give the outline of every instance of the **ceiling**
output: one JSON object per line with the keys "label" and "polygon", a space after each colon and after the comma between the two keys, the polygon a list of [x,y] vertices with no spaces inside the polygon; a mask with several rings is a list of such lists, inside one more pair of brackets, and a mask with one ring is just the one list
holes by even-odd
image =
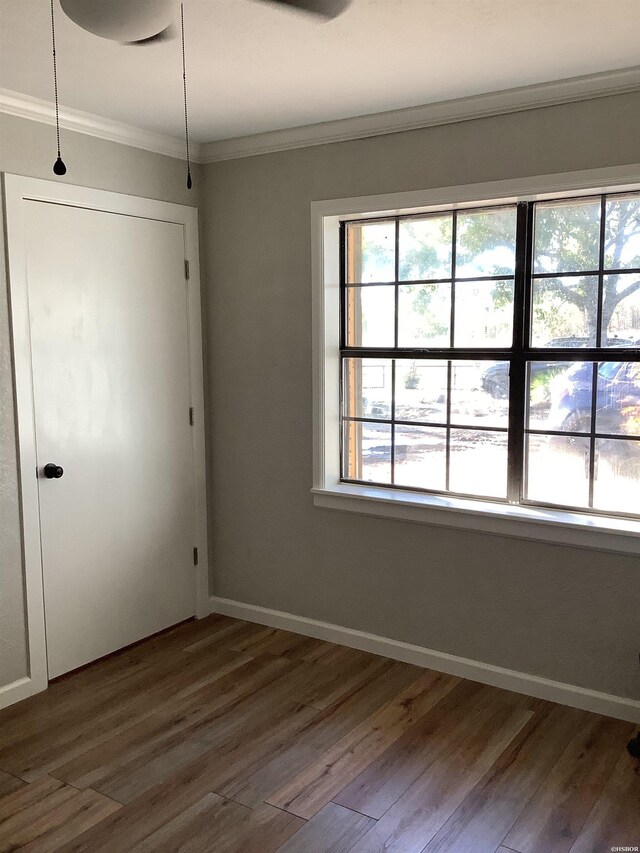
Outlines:
{"label": "ceiling", "polygon": [[[637,65],[640,40],[640,0],[353,0],[346,12],[332,21],[254,0],[184,0],[191,131],[195,142],[206,142],[429,103]],[[183,133],[180,39],[141,47],[124,46],[90,35],[68,20],[55,1],[60,104],[177,138]],[[0,87],[52,101],[49,0],[0,0]]]}

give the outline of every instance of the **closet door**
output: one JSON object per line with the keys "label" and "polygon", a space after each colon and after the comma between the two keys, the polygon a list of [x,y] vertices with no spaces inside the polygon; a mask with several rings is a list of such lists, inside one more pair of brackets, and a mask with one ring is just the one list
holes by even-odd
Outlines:
{"label": "closet door", "polygon": [[26,247],[48,668],[51,679],[195,614],[194,544],[195,540],[195,493],[189,405],[188,320],[183,225],[39,201],[25,201]]}

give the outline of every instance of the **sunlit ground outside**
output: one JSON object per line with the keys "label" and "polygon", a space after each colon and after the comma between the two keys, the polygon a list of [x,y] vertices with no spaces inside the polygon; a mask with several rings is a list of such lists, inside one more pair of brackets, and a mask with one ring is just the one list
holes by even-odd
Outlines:
{"label": "sunlit ground outside", "polygon": [[[343,453],[345,477],[382,484],[399,486],[436,491],[450,491],[473,496],[507,499],[507,448],[508,400],[481,388],[508,367],[502,362],[459,362],[452,364],[450,399],[447,394],[447,361],[397,360],[395,419],[408,422],[395,425],[395,453],[392,467],[392,429],[390,423],[345,422]],[[525,449],[526,481],[524,499],[536,503],[589,508],[590,437],[529,434],[527,438]],[[632,514],[640,511],[640,440],[595,439],[593,507],[598,510]],[[391,419],[392,360],[349,359],[359,381],[358,417]],[[536,379],[531,384],[528,429],[549,430],[550,400]],[[447,486],[447,413],[449,413],[449,481]]]}
{"label": "sunlit ground outside", "polygon": [[596,440],[597,475],[594,484],[594,507],[604,510],[627,513],[640,513],[640,441],[628,441],[624,442],[607,440]]}

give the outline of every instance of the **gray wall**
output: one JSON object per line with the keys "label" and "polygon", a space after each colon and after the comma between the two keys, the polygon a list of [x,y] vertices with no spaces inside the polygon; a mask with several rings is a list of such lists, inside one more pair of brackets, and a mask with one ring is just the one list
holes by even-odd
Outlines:
{"label": "gray wall", "polygon": [[[53,127],[5,115],[0,115],[0,171],[60,181],[196,206],[199,200],[200,172],[198,166],[193,169],[194,187],[190,192],[184,187],[185,167],[182,161],[75,133],[62,131],[62,151],[68,170],[65,178],[54,178],[51,169],[55,156],[55,131]],[[28,674],[28,664],[25,633],[24,591],[19,513],[12,375],[8,319],[4,251],[0,257],[0,687]],[[3,230],[3,215],[0,209],[0,234]]]}
{"label": "gray wall", "polygon": [[204,202],[209,299],[210,491],[211,590],[216,595],[355,628],[477,660],[628,697],[640,697],[640,567],[638,558],[362,516],[314,508],[309,491],[312,483],[310,213],[311,200],[410,190],[634,163],[640,159],[640,92],[411,132],[224,162],[205,167]]}
{"label": "gray wall", "polygon": [[[218,595],[366,630],[447,652],[625,696],[640,696],[637,662],[640,634],[640,570],[639,559],[399,522],[380,520],[311,507],[311,322],[309,207],[310,200],[407,190],[637,162],[640,133],[640,93],[412,132],[215,164],[204,168],[208,296],[205,300],[205,341],[210,336],[208,369],[212,591]],[[0,685],[26,673],[22,566],[18,509],[13,402],[4,275],[0,267]],[[185,191],[182,162],[63,130],[63,151],[70,183],[198,205],[199,172],[192,193]],[[20,119],[0,116],[0,171],[52,179],[53,128]]]}

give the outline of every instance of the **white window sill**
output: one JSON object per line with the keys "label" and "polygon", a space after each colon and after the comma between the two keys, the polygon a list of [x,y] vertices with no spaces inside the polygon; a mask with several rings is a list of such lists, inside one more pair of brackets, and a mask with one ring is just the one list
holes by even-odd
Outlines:
{"label": "white window sill", "polygon": [[381,487],[338,483],[328,488],[312,488],[314,506],[354,512],[377,517],[391,518],[452,528],[465,529],[511,537],[632,555],[640,555],[640,521],[574,513],[569,511],[496,504],[484,501],[400,491]]}

